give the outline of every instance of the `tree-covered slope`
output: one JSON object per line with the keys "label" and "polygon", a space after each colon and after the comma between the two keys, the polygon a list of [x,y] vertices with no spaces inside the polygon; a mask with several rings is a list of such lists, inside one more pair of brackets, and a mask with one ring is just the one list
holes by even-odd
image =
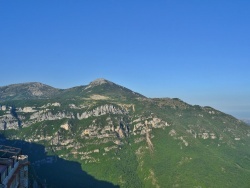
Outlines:
{"label": "tree-covered slope", "polygon": [[[49,187],[67,187],[67,177],[72,178],[80,185],[77,187],[91,187],[91,184],[83,184],[90,177],[81,175],[79,170],[74,173],[70,172],[75,168],[72,164],[72,169],[60,168],[61,160],[79,163],[83,171],[99,180],[113,183],[108,185],[117,185],[121,187],[250,187],[250,165],[250,127],[231,116],[210,107],[192,106],[178,99],[162,98],[147,98],[128,89],[106,80],[99,79],[86,86],[81,86],[64,90],[58,90],[51,98],[16,100],[1,100],[0,121],[1,134],[8,140],[2,142],[14,144],[21,142],[38,144],[45,148],[45,155],[38,155],[23,146],[24,150],[29,154],[32,167],[40,179],[45,179]],[[55,178],[51,178],[52,174],[45,172],[49,170],[60,175],[60,181]],[[47,160],[47,156],[53,156],[51,160]]]}

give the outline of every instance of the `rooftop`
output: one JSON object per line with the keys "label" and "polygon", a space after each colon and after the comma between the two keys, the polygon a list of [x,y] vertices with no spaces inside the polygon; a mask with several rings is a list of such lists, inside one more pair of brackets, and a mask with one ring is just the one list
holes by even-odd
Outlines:
{"label": "rooftop", "polygon": [[0,145],[0,158],[8,158],[14,156],[20,155],[21,154],[21,150],[22,149],[13,147],[2,145]]}

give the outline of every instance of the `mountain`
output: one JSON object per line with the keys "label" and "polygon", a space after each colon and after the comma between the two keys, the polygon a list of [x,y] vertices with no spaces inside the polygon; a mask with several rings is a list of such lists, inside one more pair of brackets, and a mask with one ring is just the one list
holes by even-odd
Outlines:
{"label": "mountain", "polygon": [[[41,84],[30,83],[6,86],[0,88],[1,95],[0,102],[0,126],[1,142],[22,148],[25,153],[29,155],[34,179],[41,182],[45,179],[49,187],[68,187],[68,180],[72,178],[72,187],[94,187],[98,185],[88,181],[89,175],[99,181],[105,181],[108,187],[225,187],[250,187],[250,127],[243,122],[231,116],[210,107],[194,106],[176,98],[148,98],[124,87],[104,79],[98,79],[85,86],[79,86],[67,89],[57,89]],[[76,162],[83,172],[77,170],[73,173]],[[68,164],[63,168],[62,160]],[[80,176],[84,173],[88,175]]]}
{"label": "mountain", "polygon": [[111,97],[118,97],[119,99],[126,96],[126,97],[143,96],[130,90],[126,88],[104,79],[97,79],[86,86],[79,86],[67,89],[58,89],[41,83],[35,82],[26,83],[18,84],[14,84],[7,86],[0,87],[0,101],[20,100],[24,100],[45,99],[68,98],[73,97],[77,98],[88,97],[92,95],[92,93],[104,94]]}
{"label": "mountain", "polygon": [[11,85],[2,87],[0,87],[0,99],[1,101],[10,100],[16,100],[33,99],[37,99],[48,98],[52,97],[57,94],[58,94],[60,90],[44,84],[36,82],[29,82],[31,83],[15,84]]}

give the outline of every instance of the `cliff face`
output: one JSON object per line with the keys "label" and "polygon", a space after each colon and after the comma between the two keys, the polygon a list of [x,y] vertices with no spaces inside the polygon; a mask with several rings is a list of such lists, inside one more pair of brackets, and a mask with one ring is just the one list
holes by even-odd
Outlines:
{"label": "cliff face", "polygon": [[[34,85],[42,90],[42,96],[37,89],[31,89],[26,85],[19,90],[27,94],[33,92],[32,96],[38,96],[42,98],[37,98],[17,100],[1,100],[0,107],[0,133],[12,140],[22,140],[29,143],[35,143],[43,145],[47,153],[65,160],[79,162],[84,170],[96,177],[124,187],[186,187],[233,187],[238,186],[243,187],[250,184],[249,180],[244,178],[249,176],[250,166],[250,153],[249,149],[250,141],[250,127],[233,117],[209,107],[192,106],[178,99],[150,99],[107,80],[99,79],[87,85],[63,90],[55,90],[48,86],[48,92],[43,85]],[[34,157],[33,166],[43,178],[46,174],[38,168],[51,168],[47,164],[47,159]],[[14,99],[25,95],[22,93],[10,96]],[[56,166],[56,160],[48,161]],[[8,93],[5,93],[6,99],[9,99]],[[44,98],[45,94],[49,96],[53,96],[49,98]],[[223,175],[222,179],[216,178]],[[37,156],[31,152],[31,156]]]}
{"label": "cliff face", "polygon": [[[87,111],[79,110],[82,111],[75,114],[74,115],[73,111],[65,112],[64,110],[60,111],[60,110],[56,111],[45,108],[49,106],[48,104],[41,107],[29,107],[19,108],[15,111],[19,114],[16,118],[11,112],[13,109],[13,107],[7,107],[5,106],[1,107],[5,110],[1,110],[5,113],[3,116],[0,116],[0,130],[17,129],[21,127],[27,127],[35,123],[50,120],[71,119],[76,119],[80,120],[89,118],[90,117],[96,117],[105,115],[110,114],[117,114],[124,115],[128,114],[128,111],[122,107],[116,107],[110,104],[102,105],[95,108],[93,110]],[[60,106],[60,103],[54,103],[56,104]]]}

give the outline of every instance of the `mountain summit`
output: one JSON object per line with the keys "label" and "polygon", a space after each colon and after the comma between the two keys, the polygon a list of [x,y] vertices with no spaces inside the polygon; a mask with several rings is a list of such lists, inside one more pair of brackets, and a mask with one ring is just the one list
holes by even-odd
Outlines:
{"label": "mountain summit", "polygon": [[[79,86],[67,89],[58,89],[39,83],[27,83],[0,87],[0,134],[2,142],[11,143],[17,147],[28,147],[27,152],[30,158],[32,168],[41,179],[46,179],[47,184],[52,187],[85,187],[81,182],[87,182],[86,187],[95,187],[98,185],[88,182],[87,176],[82,176],[82,171],[74,171],[77,163],[84,171],[98,179],[110,182],[121,187],[238,187],[248,187],[250,183],[250,126],[231,116],[210,107],[204,107],[196,105],[190,105],[179,99],[163,98],[148,98],[129,89],[104,79],[98,79],[85,86]],[[72,166],[62,165],[61,160],[71,162]],[[70,183],[68,179],[75,179]]]}
{"label": "mountain summit", "polygon": [[114,84],[114,83],[107,80],[103,78],[99,78],[91,82],[90,83],[86,88],[87,89],[92,87],[99,86],[103,84]]}
{"label": "mountain summit", "polygon": [[103,78],[99,78],[95,80],[90,83],[90,85],[97,86],[95,85],[100,85],[108,83],[113,83]]}

